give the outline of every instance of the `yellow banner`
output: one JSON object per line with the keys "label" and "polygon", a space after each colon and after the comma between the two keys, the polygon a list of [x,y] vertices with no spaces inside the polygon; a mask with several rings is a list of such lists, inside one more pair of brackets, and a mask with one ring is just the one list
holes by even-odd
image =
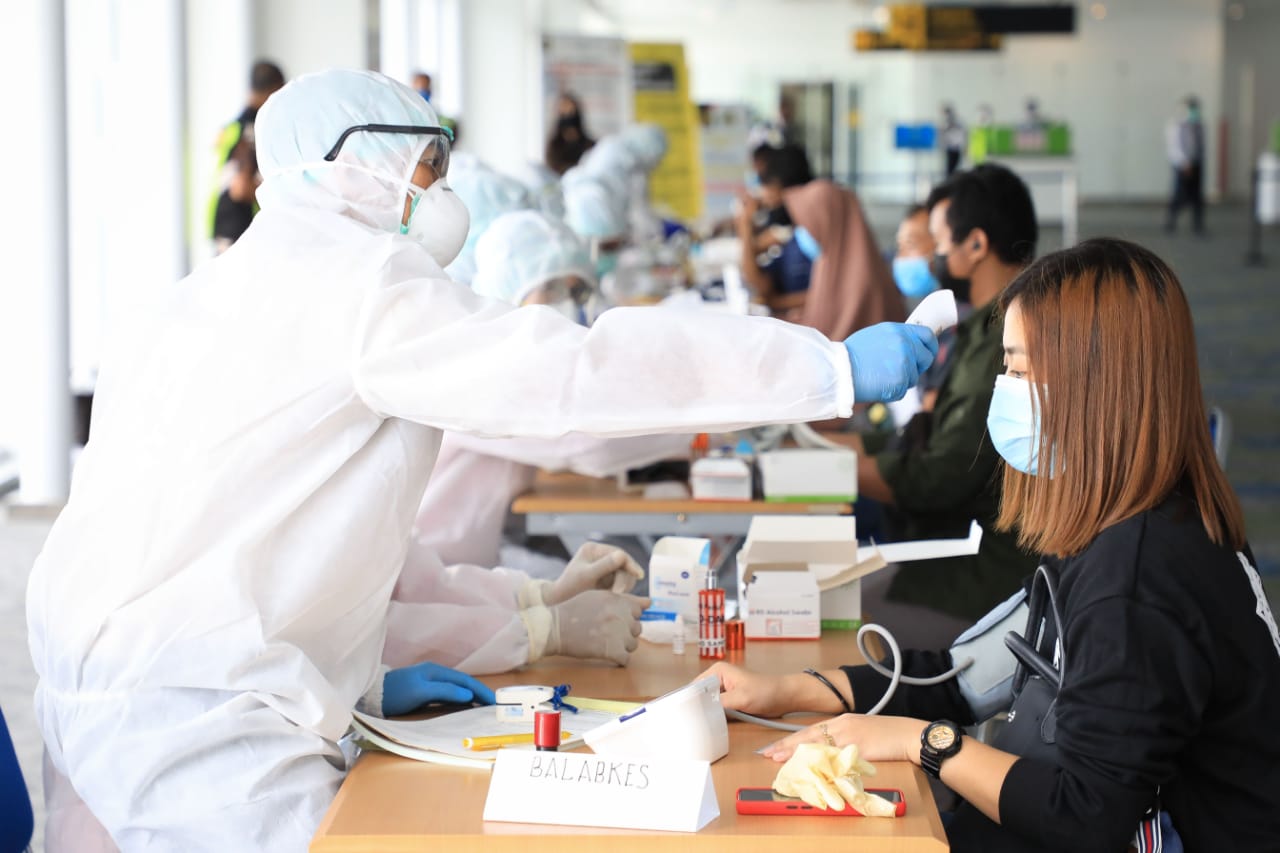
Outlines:
{"label": "yellow banner", "polygon": [[650,199],[659,211],[665,209],[687,223],[702,215],[703,189],[699,142],[699,124],[697,111],[689,96],[688,72],[682,44],[646,43],[630,43],[629,48],[633,70],[635,122],[655,124],[663,128],[668,138],[668,151],[660,166],[650,177]]}

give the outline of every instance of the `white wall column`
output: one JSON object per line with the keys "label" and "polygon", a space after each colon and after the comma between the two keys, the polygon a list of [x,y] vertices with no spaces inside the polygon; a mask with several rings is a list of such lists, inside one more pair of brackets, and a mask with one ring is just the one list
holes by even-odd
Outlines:
{"label": "white wall column", "polygon": [[69,381],[69,281],[67,247],[67,148],[65,46],[65,9],[62,2],[43,2],[6,8],[6,28],[17,43],[6,45],[3,73],[13,84],[7,88],[9,116],[24,130],[5,144],[20,143],[21,152],[12,152],[8,191],[23,202],[13,208],[13,221],[5,222],[7,282],[0,304],[6,339],[0,385],[5,397],[0,444],[11,444],[17,453],[21,480],[20,503],[59,506],[68,496],[71,438],[71,399]]}
{"label": "white wall column", "polygon": [[537,0],[514,3],[509,0],[469,0],[462,4],[461,26],[462,68],[466,82],[460,114],[461,128],[461,149],[473,153],[500,171],[514,171],[531,159],[540,159],[542,86],[541,38],[542,4]]}

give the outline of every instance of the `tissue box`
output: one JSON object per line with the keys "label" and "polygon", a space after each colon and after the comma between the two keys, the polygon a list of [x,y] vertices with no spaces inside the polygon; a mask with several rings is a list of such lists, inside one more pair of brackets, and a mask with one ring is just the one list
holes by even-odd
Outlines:
{"label": "tissue box", "polygon": [[776,450],[762,453],[759,458],[765,501],[777,502],[819,503],[826,502],[853,503],[857,497],[857,455],[852,451],[828,449],[805,449],[797,448]]}
{"label": "tissue box", "polygon": [[747,589],[744,625],[746,637],[750,639],[817,639],[820,635],[820,593],[817,582],[805,564],[766,563],[753,566],[745,570],[744,577]]}
{"label": "tissue box", "polygon": [[651,607],[645,613],[643,618],[650,619],[666,618],[674,620],[677,615],[682,616],[685,627],[698,625],[698,606],[697,591],[705,587],[709,567],[710,543],[708,539],[668,536],[658,540],[650,556],[649,571]]}
{"label": "tissue box", "polygon": [[699,458],[691,467],[690,480],[692,496],[694,500],[750,501],[752,498],[752,475],[750,466],[742,459],[734,457]]}

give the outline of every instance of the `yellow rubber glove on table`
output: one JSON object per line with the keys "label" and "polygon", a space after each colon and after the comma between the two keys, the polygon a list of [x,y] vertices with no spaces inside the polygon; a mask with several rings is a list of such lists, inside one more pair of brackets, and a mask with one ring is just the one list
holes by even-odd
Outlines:
{"label": "yellow rubber glove on table", "polygon": [[858,747],[852,744],[841,748],[820,744],[805,743],[798,745],[792,757],[780,768],[772,788],[785,796],[797,797],[815,808],[841,810],[848,804],[865,816],[895,817],[895,806],[883,798],[864,792],[863,776],[873,776],[876,771],[873,765],[860,757]]}

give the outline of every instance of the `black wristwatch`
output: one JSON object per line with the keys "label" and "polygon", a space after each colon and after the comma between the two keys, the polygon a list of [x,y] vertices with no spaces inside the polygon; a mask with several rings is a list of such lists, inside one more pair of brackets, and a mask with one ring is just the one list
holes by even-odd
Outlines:
{"label": "black wristwatch", "polygon": [[939,720],[929,724],[922,732],[920,759],[922,769],[934,778],[939,778],[942,762],[959,752],[962,745],[962,733],[959,725],[947,720]]}

